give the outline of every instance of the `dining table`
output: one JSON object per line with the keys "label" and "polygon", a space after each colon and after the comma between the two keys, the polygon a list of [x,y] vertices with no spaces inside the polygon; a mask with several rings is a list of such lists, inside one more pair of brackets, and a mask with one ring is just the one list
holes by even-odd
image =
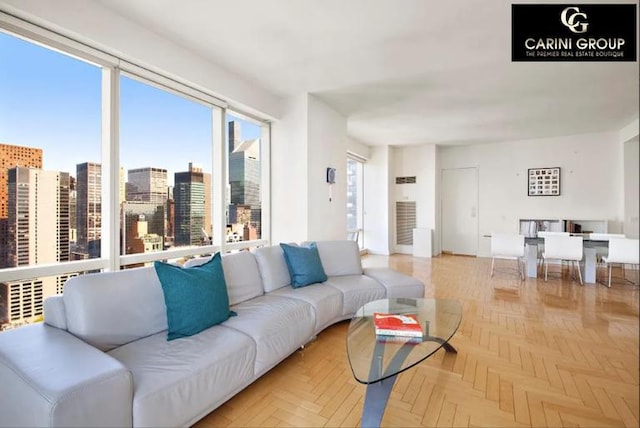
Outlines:
{"label": "dining table", "polygon": [[[588,234],[571,234],[571,236],[583,236],[583,257],[580,266],[583,282],[589,284],[595,284],[599,249],[601,255],[606,255],[609,241],[605,240],[590,239]],[[540,237],[525,237],[525,273],[528,278],[536,278],[538,274],[538,254],[540,244],[544,245],[544,238]]]}

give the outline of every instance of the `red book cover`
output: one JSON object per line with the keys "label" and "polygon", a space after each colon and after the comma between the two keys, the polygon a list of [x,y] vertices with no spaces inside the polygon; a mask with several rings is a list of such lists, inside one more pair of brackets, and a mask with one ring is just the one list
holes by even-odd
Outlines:
{"label": "red book cover", "polygon": [[412,337],[423,337],[423,332],[416,314],[396,314],[374,313],[373,318],[375,329],[377,335],[405,336]]}

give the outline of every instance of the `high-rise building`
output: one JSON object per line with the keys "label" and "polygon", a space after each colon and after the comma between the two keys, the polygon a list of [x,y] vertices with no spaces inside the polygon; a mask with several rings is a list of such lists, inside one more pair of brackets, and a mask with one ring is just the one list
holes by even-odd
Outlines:
{"label": "high-rise building", "polygon": [[173,186],[167,186],[167,202],[165,208],[166,218],[165,229],[164,244],[165,248],[174,247],[174,235],[175,213],[175,206],[173,196]]}
{"label": "high-rise building", "polygon": [[126,199],[128,201],[137,201],[150,202],[159,205],[163,205],[166,203],[167,177],[167,170],[159,168],[145,167],[146,168],[128,169],[128,185]]}
{"label": "high-rise building", "polygon": [[[70,257],[69,237],[70,221],[69,203],[70,178],[67,172],[45,171],[34,168],[16,167],[8,170],[8,217],[10,241],[9,256],[11,266],[20,266],[69,261]],[[23,281],[11,282],[7,283],[8,293],[6,307],[10,321],[26,320],[41,315],[43,302],[46,297],[54,295],[62,291],[62,287],[68,276],[52,276],[44,278],[36,278]]]}
{"label": "high-rise building", "polygon": [[[162,239],[166,234],[166,230],[167,216],[166,212],[167,206],[167,170],[161,168],[146,167],[128,170],[128,177],[126,189],[126,193],[127,209],[123,209],[126,233],[123,235],[130,238],[131,229],[133,222],[137,222],[140,215],[144,215],[148,223],[149,233],[159,235]],[[134,249],[128,245],[127,255]],[[143,204],[136,207],[136,203]]]}
{"label": "high-rise building", "polygon": [[72,254],[75,250],[77,239],[77,223],[76,219],[77,213],[76,205],[77,198],[76,185],[76,181],[74,177],[70,176],[70,189],[69,200],[70,222],[69,240]]}
{"label": "high-rise building", "polygon": [[[260,139],[254,139],[241,141],[240,139],[238,123],[232,121],[228,123],[229,129],[229,177],[230,193],[228,221],[231,224],[242,224],[256,229],[257,237],[261,237],[261,188]],[[244,222],[236,215],[240,212],[250,217],[250,223]],[[237,209],[242,206],[241,210]]]}
{"label": "high-rise building", "polygon": [[236,146],[242,142],[241,123],[234,121],[230,121],[228,124],[228,150],[230,154],[235,150]]}
{"label": "high-rise building", "polygon": [[206,200],[210,198],[211,190],[210,185],[211,181],[210,174],[204,173],[201,168],[189,163],[189,171],[175,173],[173,194],[174,198],[174,242],[176,246],[193,245],[201,245],[209,236],[207,230],[210,230],[211,216],[210,211],[206,213]]}
{"label": "high-rise building", "polygon": [[141,218],[144,219],[146,232],[160,237],[161,244],[165,228],[165,206],[150,202],[136,201],[124,201],[121,206],[122,213],[121,218],[121,235],[122,233],[121,248],[122,254],[133,254],[137,252],[133,244],[134,239],[138,237],[137,226]]}
{"label": "high-rise building", "polygon": [[101,164],[86,162],[76,166],[76,212],[77,234],[77,254],[74,255],[75,258],[95,258],[100,257],[101,223]]}
{"label": "high-rise building", "polygon": [[37,168],[42,168],[43,156],[42,149],[11,145],[0,143],[0,268],[9,266],[8,253],[10,244],[9,240],[8,229],[8,170],[17,166]]}

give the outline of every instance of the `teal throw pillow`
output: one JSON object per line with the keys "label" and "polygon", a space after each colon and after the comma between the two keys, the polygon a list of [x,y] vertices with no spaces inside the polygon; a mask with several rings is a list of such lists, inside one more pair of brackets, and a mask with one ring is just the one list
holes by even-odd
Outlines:
{"label": "teal throw pillow", "polygon": [[168,330],[167,341],[196,334],[212,326],[223,322],[231,315],[236,315],[229,310],[229,302],[220,253],[216,253],[209,261],[201,265],[187,268],[155,261],[154,266],[162,287],[167,311]]}
{"label": "teal throw pillow", "polygon": [[327,276],[323,268],[316,244],[313,242],[306,246],[294,246],[282,243],[280,245],[284,253],[285,260],[291,277],[291,283],[294,288],[302,287],[310,284],[327,281]]}

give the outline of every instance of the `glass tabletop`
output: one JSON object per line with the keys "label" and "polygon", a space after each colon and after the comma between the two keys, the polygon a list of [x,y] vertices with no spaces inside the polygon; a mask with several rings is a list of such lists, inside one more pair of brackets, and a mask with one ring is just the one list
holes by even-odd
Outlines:
{"label": "glass tabletop", "polygon": [[[389,298],[370,302],[358,309],[350,323],[347,335],[347,348],[349,362],[355,379],[361,383],[368,384],[381,381],[414,366],[430,356],[443,346],[448,350],[455,351],[448,343],[460,325],[462,310],[458,301],[445,299]],[[416,314],[423,331],[423,338],[393,336],[376,336],[373,319],[375,312],[389,314]]]}

